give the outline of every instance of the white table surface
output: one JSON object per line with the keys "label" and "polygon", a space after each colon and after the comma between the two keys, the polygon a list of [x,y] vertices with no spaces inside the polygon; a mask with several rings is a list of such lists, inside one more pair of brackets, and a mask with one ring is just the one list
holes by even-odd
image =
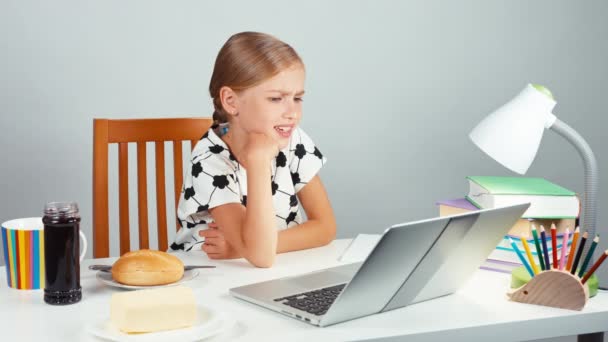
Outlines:
{"label": "white table surface", "polygon": [[[337,258],[348,245],[349,240],[337,240],[325,247],[279,255],[274,266],[269,269],[256,269],[243,260],[210,261],[204,253],[179,254],[186,264],[214,264],[217,269],[202,269],[199,276],[185,284],[193,288],[199,304],[229,313],[238,323],[230,331],[215,337],[210,341],[336,341],[398,336],[407,337],[407,341],[472,340],[512,341],[572,335],[608,330],[608,294],[602,291],[592,298],[581,312],[510,302],[506,297],[510,275],[479,270],[464,287],[455,294],[384,313],[378,314],[323,328],[319,328],[232,297],[228,293],[228,288],[284,276],[293,275],[339,265]],[[81,267],[82,302],[67,306],[52,306],[44,303],[42,290],[15,290],[7,287],[5,267],[0,268],[0,336],[2,341],[80,341],[97,340],[83,328],[94,317],[109,316],[110,297],[114,293],[123,290],[110,287],[97,280],[94,273],[86,268],[93,263],[111,263],[116,258],[84,260]]]}

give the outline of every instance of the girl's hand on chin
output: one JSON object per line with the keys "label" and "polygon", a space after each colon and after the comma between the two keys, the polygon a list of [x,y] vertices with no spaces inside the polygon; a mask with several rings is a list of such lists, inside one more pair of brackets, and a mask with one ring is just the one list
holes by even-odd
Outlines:
{"label": "girl's hand on chin", "polygon": [[271,161],[278,154],[279,150],[279,142],[275,139],[263,133],[248,133],[247,144],[244,151],[244,158],[247,164],[251,164],[252,162],[267,161]]}

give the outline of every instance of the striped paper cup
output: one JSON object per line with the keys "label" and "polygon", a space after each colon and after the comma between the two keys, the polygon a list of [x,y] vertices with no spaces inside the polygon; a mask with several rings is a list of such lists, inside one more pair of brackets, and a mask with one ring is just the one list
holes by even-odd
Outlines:
{"label": "striped paper cup", "polygon": [[42,218],[39,217],[35,218],[25,218],[8,221],[1,224],[2,239],[7,276],[8,286],[17,289],[39,289],[44,288],[45,283],[44,278],[44,239]]}

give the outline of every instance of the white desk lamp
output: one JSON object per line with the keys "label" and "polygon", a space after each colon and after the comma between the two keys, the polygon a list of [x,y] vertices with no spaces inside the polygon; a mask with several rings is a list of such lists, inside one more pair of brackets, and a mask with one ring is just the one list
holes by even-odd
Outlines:
{"label": "white desk lamp", "polygon": [[[482,120],[470,133],[471,140],[482,150],[491,157],[509,169],[520,174],[525,174],[535,157],[545,128],[550,129],[561,135],[575,147],[583,159],[585,176],[582,212],[580,225],[582,229],[587,230],[591,239],[596,235],[596,213],[598,182],[598,168],[594,154],[588,144],[576,131],[552,114],[552,110],[556,103],[550,91],[543,86],[528,84],[520,94]],[[590,244],[586,244],[584,252],[586,253]]]}

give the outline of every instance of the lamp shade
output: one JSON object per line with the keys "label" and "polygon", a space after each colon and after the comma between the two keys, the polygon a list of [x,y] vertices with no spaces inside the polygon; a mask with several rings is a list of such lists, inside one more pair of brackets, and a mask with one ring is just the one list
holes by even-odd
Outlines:
{"label": "lamp shade", "polygon": [[525,174],[535,157],[545,128],[550,128],[557,118],[551,113],[556,103],[543,87],[528,84],[516,97],[496,110],[481,121],[471,132],[469,136],[474,143],[483,151],[491,157],[509,169],[520,174]]}

